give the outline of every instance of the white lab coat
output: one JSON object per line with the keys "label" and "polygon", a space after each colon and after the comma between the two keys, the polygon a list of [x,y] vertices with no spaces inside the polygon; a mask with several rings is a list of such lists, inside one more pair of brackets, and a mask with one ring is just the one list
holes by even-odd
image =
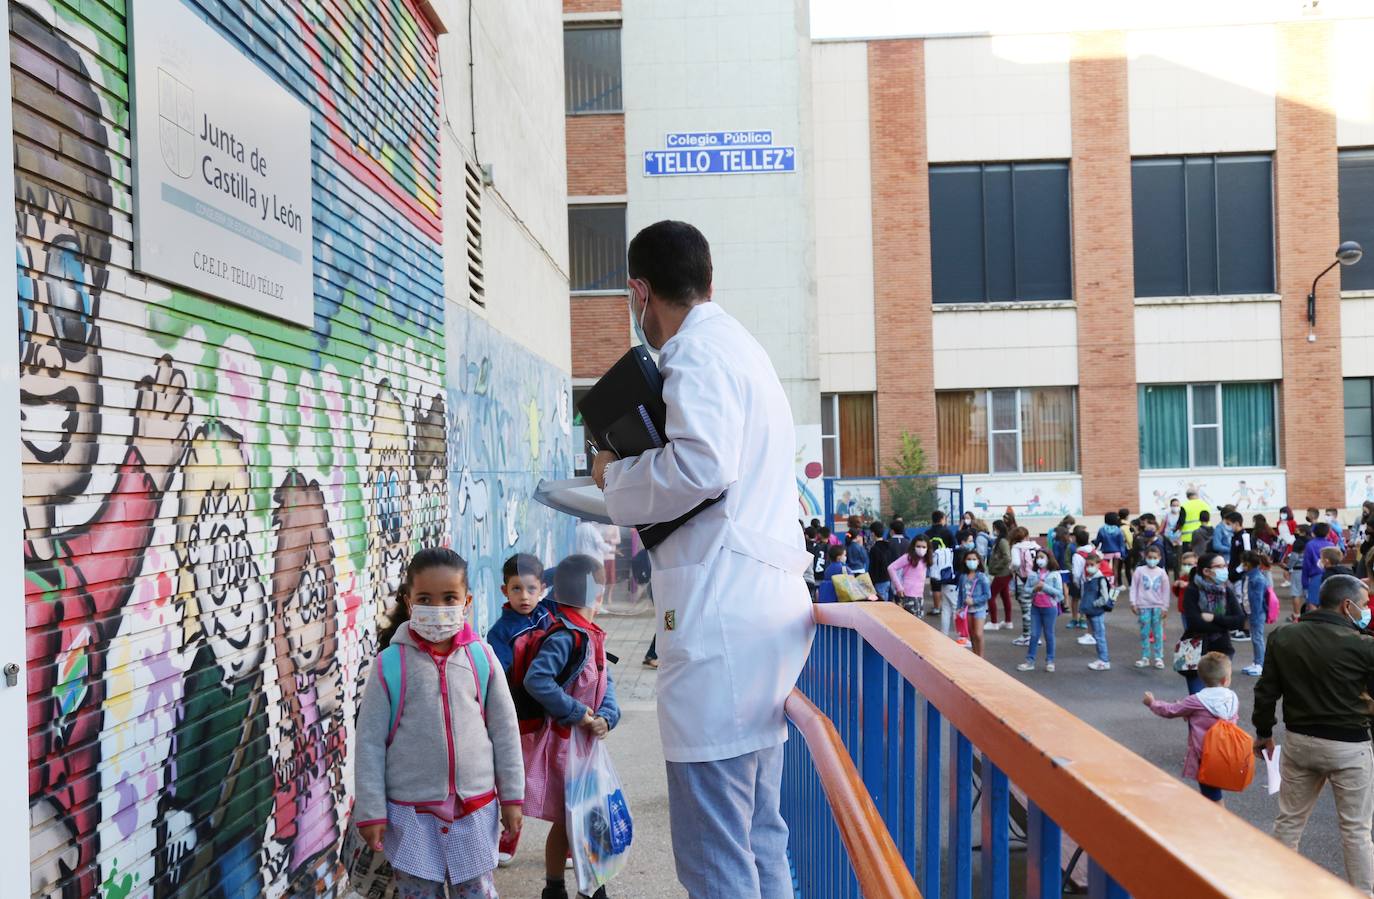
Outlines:
{"label": "white lab coat", "polygon": [[577,525],[575,532],[577,552],[591,557],[599,561],[605,560],[612,551],[611,545],[605,538],[603,532],[603,526],[589,521],[583,521]]}
{"label": "white lab coat", "polygon": [[796,516],[795,431],[788,401],[766,352],[742,326],[713,302],[695,306],[661,354],[668,446],[607,466],[605,495],[610,518],[624,525],[670,522],[725,490],[726,499],[690,520],[651,552],[653,593],[657,622],[659,720],[665,758],[673,763],[724,760],[780,744],[787,738],[783,706],[808,656],[814,629],[809,594],[802,575],[810,563]]}

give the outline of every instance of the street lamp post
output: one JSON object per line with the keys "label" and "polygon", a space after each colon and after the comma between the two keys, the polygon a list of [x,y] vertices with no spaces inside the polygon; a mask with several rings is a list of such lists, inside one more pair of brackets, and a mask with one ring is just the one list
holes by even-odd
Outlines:
{"label": "street lamp post", "polygon": [[1307,299],[1307,318],[1309,326],[1308,342],[1315,342],[1316,304],[1316,294],[1317,284],[1322,277],[1338,265],[1353,265],[1361,259],[1363,250],[1359,243],[1352,241],[1344,241],[1339,246],[1335,254],[1336,259],[1315,278]]}

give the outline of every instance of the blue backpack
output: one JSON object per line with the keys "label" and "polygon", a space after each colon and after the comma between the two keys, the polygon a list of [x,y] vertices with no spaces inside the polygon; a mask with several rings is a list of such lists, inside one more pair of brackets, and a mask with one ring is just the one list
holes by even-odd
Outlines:
{"label": "blue backpack", "polygon": [[[400,722],[404,706],[404,689],[406,678],[406,657],[400,644],[391,644],[379,654],[377,662],[380,666],[380,674],[389,696],[391,713],[386,744],[391,744]],[[466,644],[463,648],[478,679],[478,703],[484,717],[492,667],[489,651],[479,642]],[[479,651],[473,652],[473,645],[479,646]]]}

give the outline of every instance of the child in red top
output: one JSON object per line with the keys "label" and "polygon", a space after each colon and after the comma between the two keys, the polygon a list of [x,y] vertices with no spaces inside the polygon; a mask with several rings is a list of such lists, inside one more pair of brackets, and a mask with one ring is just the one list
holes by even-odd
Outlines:
{"label": "child in red top", "polygon": [[1178,610],[1181,614],[1183,610],[1183,598],[1190,581],[1191,572],[1197,563],[1197,555],[1192,552],[1185,552],[1180,559],[1179,577],[1173,582],[1173,591],[1175,595]]}

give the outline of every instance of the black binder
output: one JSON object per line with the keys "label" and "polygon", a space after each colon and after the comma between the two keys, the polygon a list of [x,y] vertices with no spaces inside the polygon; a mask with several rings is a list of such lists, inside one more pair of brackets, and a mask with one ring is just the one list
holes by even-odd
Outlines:
{"label": "black binder", "polygon": [[[621,458],[629,458],[666,445],[666,408],[662,396],[663,387],[662,376],[653,360],[642,346],[634,346],[606,372],[577,405],[588,433],[599,450],[609,450]],[[674,521],[636,526],[639,536],[646,547],[653,549],[693,516],[724,498],[723,492]]]}

